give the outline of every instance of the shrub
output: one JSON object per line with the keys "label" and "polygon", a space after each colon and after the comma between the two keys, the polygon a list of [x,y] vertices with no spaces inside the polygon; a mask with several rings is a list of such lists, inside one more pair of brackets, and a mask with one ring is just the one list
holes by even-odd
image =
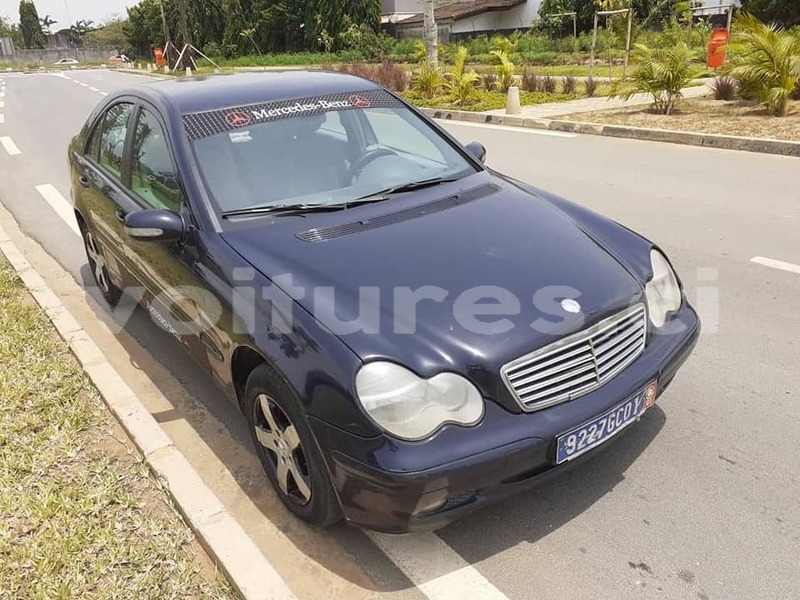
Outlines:
{"label": "shrub", "polygon": [[585,81],[585,89],[587,97],[594,97],[596,93],[598,85],[594,78],[590,77]]}
{"label": "shrub", "polygon": [[496,52],[501,52],[509,55],[515,51],[517,46],[517,41],[520,36],[511,36],[509,37],[497,34],[491,40],[493,49],[492,54]]}
{"label": "shrub", "polygon": [[431,99],[435,97],[443,82],[440,72],[436,69],[432,68],[427,62],[423,62],[411,81],[411,86],[413,90],[420,93],[426,98]]}
{"label": "shrub", "polygon": [[496,84],[498,90],[504,93],[506,93],[513,83],[514,69],[514,65],[509,58],[508,53],[502,50],[494,50],[490,53],[500,61],[496,68],[497,81]]}
{"label": "shrub", "polygon": [[389,60],[384,60],[375,70],[373,79],[382,85],[394,91],[401,92],[406,90],[408,83],[406,72],[402,67]]}
{"label": "shrub", "polygon": [[456,52],[453,68],[448,74],[445,85],[450,95],[451,101],[455,104],[463,105],[469,103],[475,95],[476,91],[476,84],[480,78],[477,72],[471,69],[467,72],[465,67],[468,56],[468,51],[466,47],[460,46]]}
{"label": "shrub", "polygon": [[486,73],[482,75],[482,80],[483,88],[487,91],[492,91],[496,88],[498,77],[493,73]]}
{"label": "shrub", "polygon": [[576,81],[575,77],[571,76],[567,76],[563,81],[563,93],[566,94],[571,95],[576,93],[577,87]]}
{"label": "shrub", "polygon": [[484,35],[471,39],[468,43],[468,51],[471,56],[488,54],[491,48],[491,43],[489,39],[486,35]]}
{"label": "shrub", "polygon": [[[397,59],[416,62],[425,58],[425,54],[424,43],[417,39],[407,38],[408,39],[397,40],[395,43],[391,53]],[[420,56],[419,49],[420,44],[422,47],[422,52]]]}
{"label": "shrub", "polygon": [[532,71],[525,69],[522,76],[522,89],[527,92],[537,92],[541,91],[541,82],[538,76]]}
{"label": "shrub", "polygon": [[557,87],[557,80],[549,75],[542,78],[541,87],[542,91],[548,94],[555,94]]}
{"label": "shrub", "polygon": [[343,64],[339,67],[339,71],[342,72],[369,79],[373,79],[374,75],[372,67],[366,63],[360,62],[355,62],[357,63]]}
{"label": "shrub", "polygon": [[688,86],[693,79],[693,53],[684,41],[670,48],[653,49],[638,43],[636,47],[636,58],[639,64],[629,79],[615,81],[612,85],[610,97],[619,97],[627,100],[637,93],[647,93],[653,98],[652,108],[662,114],[671,115],[682,96],[682,89]]}
{"label": "shrub", "polygon": [[724,76],[722,77],[715,77],[714,81],[711,85],[716,100],[730,101],[736,99],[737,83],[735,79],[729,76]]}
{"label": "shrub", "polygon": [[737,78],[745,96],[755,97],[773,116],[786,116],[790,100],[800,81],[800,39],[772,24],[768,25],[761,22],[750,14],[743,14],[736,18],[735,38],[731,48],[734,55],[732,63],[726,70],[727,74]]}
{"label": "shrub", "polygon": [[339,44],[343,50],[349,50],[358,53],[367,59],[372,60],[384,59],[388,56],[390,51],[394,45],[394,39],[383,32],[376,32],[371,28],[365,24],[360,24],[356,25],[351,23],[338,37]]}

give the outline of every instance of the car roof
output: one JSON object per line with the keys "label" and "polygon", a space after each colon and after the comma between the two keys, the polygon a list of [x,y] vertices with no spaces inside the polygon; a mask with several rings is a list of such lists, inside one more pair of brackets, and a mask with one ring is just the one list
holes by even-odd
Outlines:
{"label": "car roof", "polygon": [[180,113],[192,113],[292,99],[380,89],[378,85],[366,79],[344,73],[307,70],[288,70],[284,71],[254,72],[209,75],[162,80],[122,91],[117,94],[139,96],[156,104],[169,104]]}

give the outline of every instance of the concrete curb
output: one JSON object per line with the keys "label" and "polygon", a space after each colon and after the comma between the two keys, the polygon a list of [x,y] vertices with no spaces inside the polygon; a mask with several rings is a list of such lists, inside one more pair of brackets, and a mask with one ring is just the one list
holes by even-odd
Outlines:
{"label": "concrete curb", "polygon": [[476,112],[422,108],[423,113],[436,119],[460,121],[565,132],[595,135],[715,148],[800,157],[800,142],[688,132],[570,121],[509,115],[500,115]]}
{"label": "concrete curb", "polygon": [[207,486],[130,388],[107,360],[103,353],[26,259],[0,226],[0,251],[11,264],[38,304],[45,312],[102,397],[106,405],[140,451],[154,474],[164,485],[181,513],[206,550],[244,600],[297,600],[292,591],[263,555],[252,539]]}

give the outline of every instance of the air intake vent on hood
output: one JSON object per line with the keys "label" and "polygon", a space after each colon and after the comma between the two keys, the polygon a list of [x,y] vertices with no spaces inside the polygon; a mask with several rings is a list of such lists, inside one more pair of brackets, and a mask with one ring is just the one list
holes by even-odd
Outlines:
{"label": "air intake vent on hood", "polygon": [[314,229],[298,234],[298,238],[304,241],[315,243],[394,224],[442,211],[471,202],[495,193],[500,190],[499,186],[487,183],[458,194],[435,200],[425,204],[408,209],[373,218],[321,229]]}

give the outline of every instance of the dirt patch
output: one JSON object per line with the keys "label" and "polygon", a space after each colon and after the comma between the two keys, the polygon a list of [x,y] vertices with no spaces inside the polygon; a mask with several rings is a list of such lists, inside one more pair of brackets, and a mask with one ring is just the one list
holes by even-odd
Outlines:
{"label": "dirt patch", "polygon": [[670,116],[655,114],[646,107],[637,107],[571,114],[555,117],[559,120],[564,120],[694,132],[795,141],[800,141],[800,102],[794,102],[790,109],[789,115],[781,118],[769,116],[757,103],[748,101],[735,101],[729,102],[710,99],[695,99],[682,102],[678,112]]}

